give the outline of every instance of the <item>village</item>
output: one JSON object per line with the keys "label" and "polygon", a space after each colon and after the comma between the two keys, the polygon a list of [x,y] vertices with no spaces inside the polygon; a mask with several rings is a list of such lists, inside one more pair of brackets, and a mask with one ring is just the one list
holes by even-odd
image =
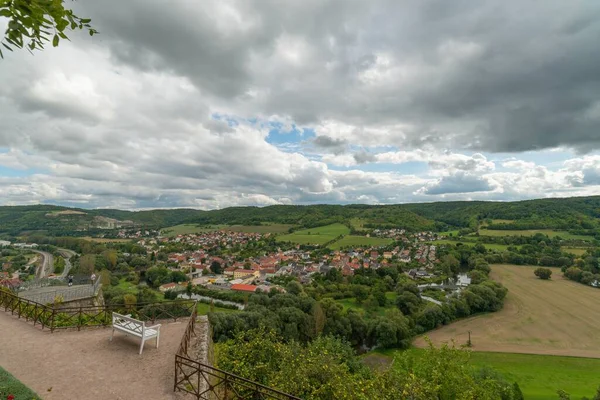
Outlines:
{"label": "village", "polygon": [[[225,230],[191,234],[183,234],[171,237],[159,236],[137,240],[137,244],[144,247],[148,253],[157,256],[166,249],[177,247],[185,250],[169,252],[165,263],[171,271],[179,271],[185,273],[193,286],[199,285],[213,289],[249,292],[278,290],[285,291],[281,286],[272,283],[283,277],[292,277],[307,285],[315,273],[325,274],[332,269],[338,270],[342,276],[352,276],[357,269],[362,268],[376,270],[383,267],[401,266],[406,275],[415,280],[425,280],[436,277],[439,260],[436,246],[430,243],[438,237],[431,232],[406,233],[403,229],[373,230],[374,236],[394,238],[394,242],[391,246],[368,247],[356,247],[340,250],[316,249],[310,246],[293,245],[283,243],[271,252],[264,251],[261,255],[240,259],[240,249],[256,246],[271,238],[271,234],[236,232]],[[186,289],[188,282],[169,282],[158,287],[161,292],[172,291],[181,292]]]}

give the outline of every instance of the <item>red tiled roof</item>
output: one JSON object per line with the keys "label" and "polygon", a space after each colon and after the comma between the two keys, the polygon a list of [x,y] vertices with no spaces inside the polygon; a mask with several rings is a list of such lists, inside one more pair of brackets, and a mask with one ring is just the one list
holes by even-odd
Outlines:
{"label": "red tiled roof", "polygon": [[255,292],[257,288],[258,287],[253,285],[239,284],[235,284],[231,286],[231,290],[243,291],[250,292]]}

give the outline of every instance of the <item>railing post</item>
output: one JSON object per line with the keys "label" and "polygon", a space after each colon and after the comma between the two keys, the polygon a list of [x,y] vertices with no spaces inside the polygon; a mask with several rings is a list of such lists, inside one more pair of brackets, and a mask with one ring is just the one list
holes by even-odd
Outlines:
{"label": "railing post", "polygon": [[82,325],[81,321],[82,315],[82,306],[80,306],[79,310],[78,321],[77,326],[79,332],[80,330]]}

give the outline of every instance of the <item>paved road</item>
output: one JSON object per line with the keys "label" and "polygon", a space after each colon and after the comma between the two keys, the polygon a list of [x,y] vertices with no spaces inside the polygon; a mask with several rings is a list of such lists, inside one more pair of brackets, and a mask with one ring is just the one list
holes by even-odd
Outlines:
{"label": "paved road", "polygon": [[62,249],[62,248],[58,250],[61,254],[63,257],[65,261],[65,266],[63,271],[58,277],[62,279],[66,278],[69,272],[72,267],[72,265],[70,261],[70,258],[77,254],[73,251],[66,249]]}
{"label": "paved road", "polygon": [[33,250],[35,252],[41,255],[43,259],[41,265],[36,272],[36,279],[42,279],[48,275],[52,272],[54,268],[54,264],[53,255],[47,252],[43,251]]}

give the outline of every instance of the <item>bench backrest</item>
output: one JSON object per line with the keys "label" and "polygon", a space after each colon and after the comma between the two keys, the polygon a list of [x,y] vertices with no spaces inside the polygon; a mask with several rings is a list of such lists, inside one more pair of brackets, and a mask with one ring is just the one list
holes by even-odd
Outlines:
{"label": "bench backrest", "polygon": [[145,322],[123,315],[113,312],[112,315],[112,321],[113,325],[117,325],[133,332],[139,333],[141,335],[143,334],[145,327]]}

